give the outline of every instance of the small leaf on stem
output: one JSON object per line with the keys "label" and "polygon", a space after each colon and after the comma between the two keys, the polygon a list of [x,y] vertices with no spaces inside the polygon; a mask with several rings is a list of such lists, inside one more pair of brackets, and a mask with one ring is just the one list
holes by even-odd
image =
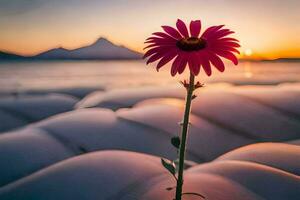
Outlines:
{"label": "small leaf on stem", "polygon": [[173,161],[172,162],[170,161],[164,160],[166,159],[161,158],[161,162],[165,169],[166,168],[174,177],[176,173],[176,167]]}
{"label": "small leaf on stem", "polygon": [[177,187],[167,187],[166,190],[169,191],[173,190],[173,189]]}
{"label": "small leaf on stem", "polygon": [[198,96],[194,95],[192,96],[192,100],[196,98]]}
{"label": "small leaf on stem", "polygon": [[196,90],[197,89],[205,86],[203,85],[205,84],[203,84],[198,81],[194,86]]}
{"label": "small leaf on stem", "polygon": [[171,140],[172,145],[176,148],[178,149],[180,146],[180,138],[178,137],[172,137]]}
{"label": "small leaf on stem", "polygon": [[189,84],[185,79],[184,81],[180,81],[180,82],[187,90],[189,88]]}

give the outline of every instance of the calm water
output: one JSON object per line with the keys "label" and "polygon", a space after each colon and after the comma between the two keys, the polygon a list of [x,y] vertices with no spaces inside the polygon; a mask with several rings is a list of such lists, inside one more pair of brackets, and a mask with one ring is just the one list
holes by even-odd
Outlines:
{"label": "calm water", "polygon": [[[0,91],[19,91],[31,89],[57,88],[76,87],[98,87],[111,88],[132,87],[150,85],[165,85],[174,84],[179,80],[185,78],[186,74],[179,77],[172,78],[169,74],[169,66],[158,74],[155,70],[153,65],[147,67],[143,61],[56,61],[44,62],[0,62]],[[263,62],[241,62],[238,66],[234,66],[229,63],[227,65],[226,73],[220,73],[215,70],[213,76],[209,78],[203,75],[199,75],[199,79],[206,83],[225,82],[235,84],[278,84],[288,82],[300,82],[300,63],[294,62],[279,63]]]}

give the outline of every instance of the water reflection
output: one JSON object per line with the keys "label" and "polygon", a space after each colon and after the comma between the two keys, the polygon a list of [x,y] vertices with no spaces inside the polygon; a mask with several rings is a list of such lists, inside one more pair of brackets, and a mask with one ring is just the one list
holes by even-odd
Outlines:
{"label": "water reflection", "polygon": [[[116,88],[161,85],[168,85],[177,84],[178,81],[188,77],[186,73],[182,75],[174,77],[170,77],[169,70],[170,66],[163,67],[159,73],[157,73],[154,65],[147,67],[143,61],[69,61],[67,62],[22,62],[0,63],[0,90],[21,90],[51,88],[78,87],[95,87]],[[300,67],[298,62],[282,62],[278,63],[266,62],[242,62],[237,66],[227,63],[226,73],[221,73],[214,69],[212,77],[208,77],[201,72],[197,79],[207,84],[212,83],[218,83],[222,82],[241,85],[244,84],[275,84],[295,82],[300,82]]]}

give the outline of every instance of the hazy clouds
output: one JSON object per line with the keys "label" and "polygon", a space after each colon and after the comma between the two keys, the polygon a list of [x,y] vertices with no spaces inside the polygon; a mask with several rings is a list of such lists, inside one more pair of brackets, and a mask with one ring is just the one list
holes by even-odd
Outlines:
{"label": "hazy clouds", "polygon": [[275,53],[269,56],[276,56],[285,51],[285,56],[291,54],[300,56],[300,44],[299,40],[300,30],[299,23],[300,19],[299,10],[300,0],[288,0],[284,1],[278,0],[201,0],[128,0],[0,0],[0,49],[23,53],[30,54],[49,48],[59,46],[73,48],[90,43],[100,36],[105,36],[117,43],[126,45],[137,50],[142,50],[144,39],[163,24],[174,24],[177,18],[181,18],[186,21],[193,19],[201,19],[204,27],[215,24],[225,24],[236,32],[242,43],[242,48],[251,49],[260,54],[265,54],[271,51]]}
{"label": "hazy clouds", "polygon": [[16,15],[21,14],[25,12],[39,8],[42,5],[48,1],[46,0],[0,0],[0,16]]}

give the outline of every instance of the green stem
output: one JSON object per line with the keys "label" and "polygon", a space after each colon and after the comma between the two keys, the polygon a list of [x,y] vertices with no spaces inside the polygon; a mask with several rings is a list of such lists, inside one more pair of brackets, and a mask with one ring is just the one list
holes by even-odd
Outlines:
{"label": "green stem", "polygon": [[182,196],[183,176],[184,166],[185,154],[186,148],[186,144],[188,132],[189,122],[189,118],[191,107],[192,97],[194,89],[194,82],[195,76],[191,73],[190,72],[189,88],[188,86],[187,92],[185,109],[183,121],[182,125],[181,140],[179,152],[179,163],[178,176],[176,190],[176,200],[181,200]]}

